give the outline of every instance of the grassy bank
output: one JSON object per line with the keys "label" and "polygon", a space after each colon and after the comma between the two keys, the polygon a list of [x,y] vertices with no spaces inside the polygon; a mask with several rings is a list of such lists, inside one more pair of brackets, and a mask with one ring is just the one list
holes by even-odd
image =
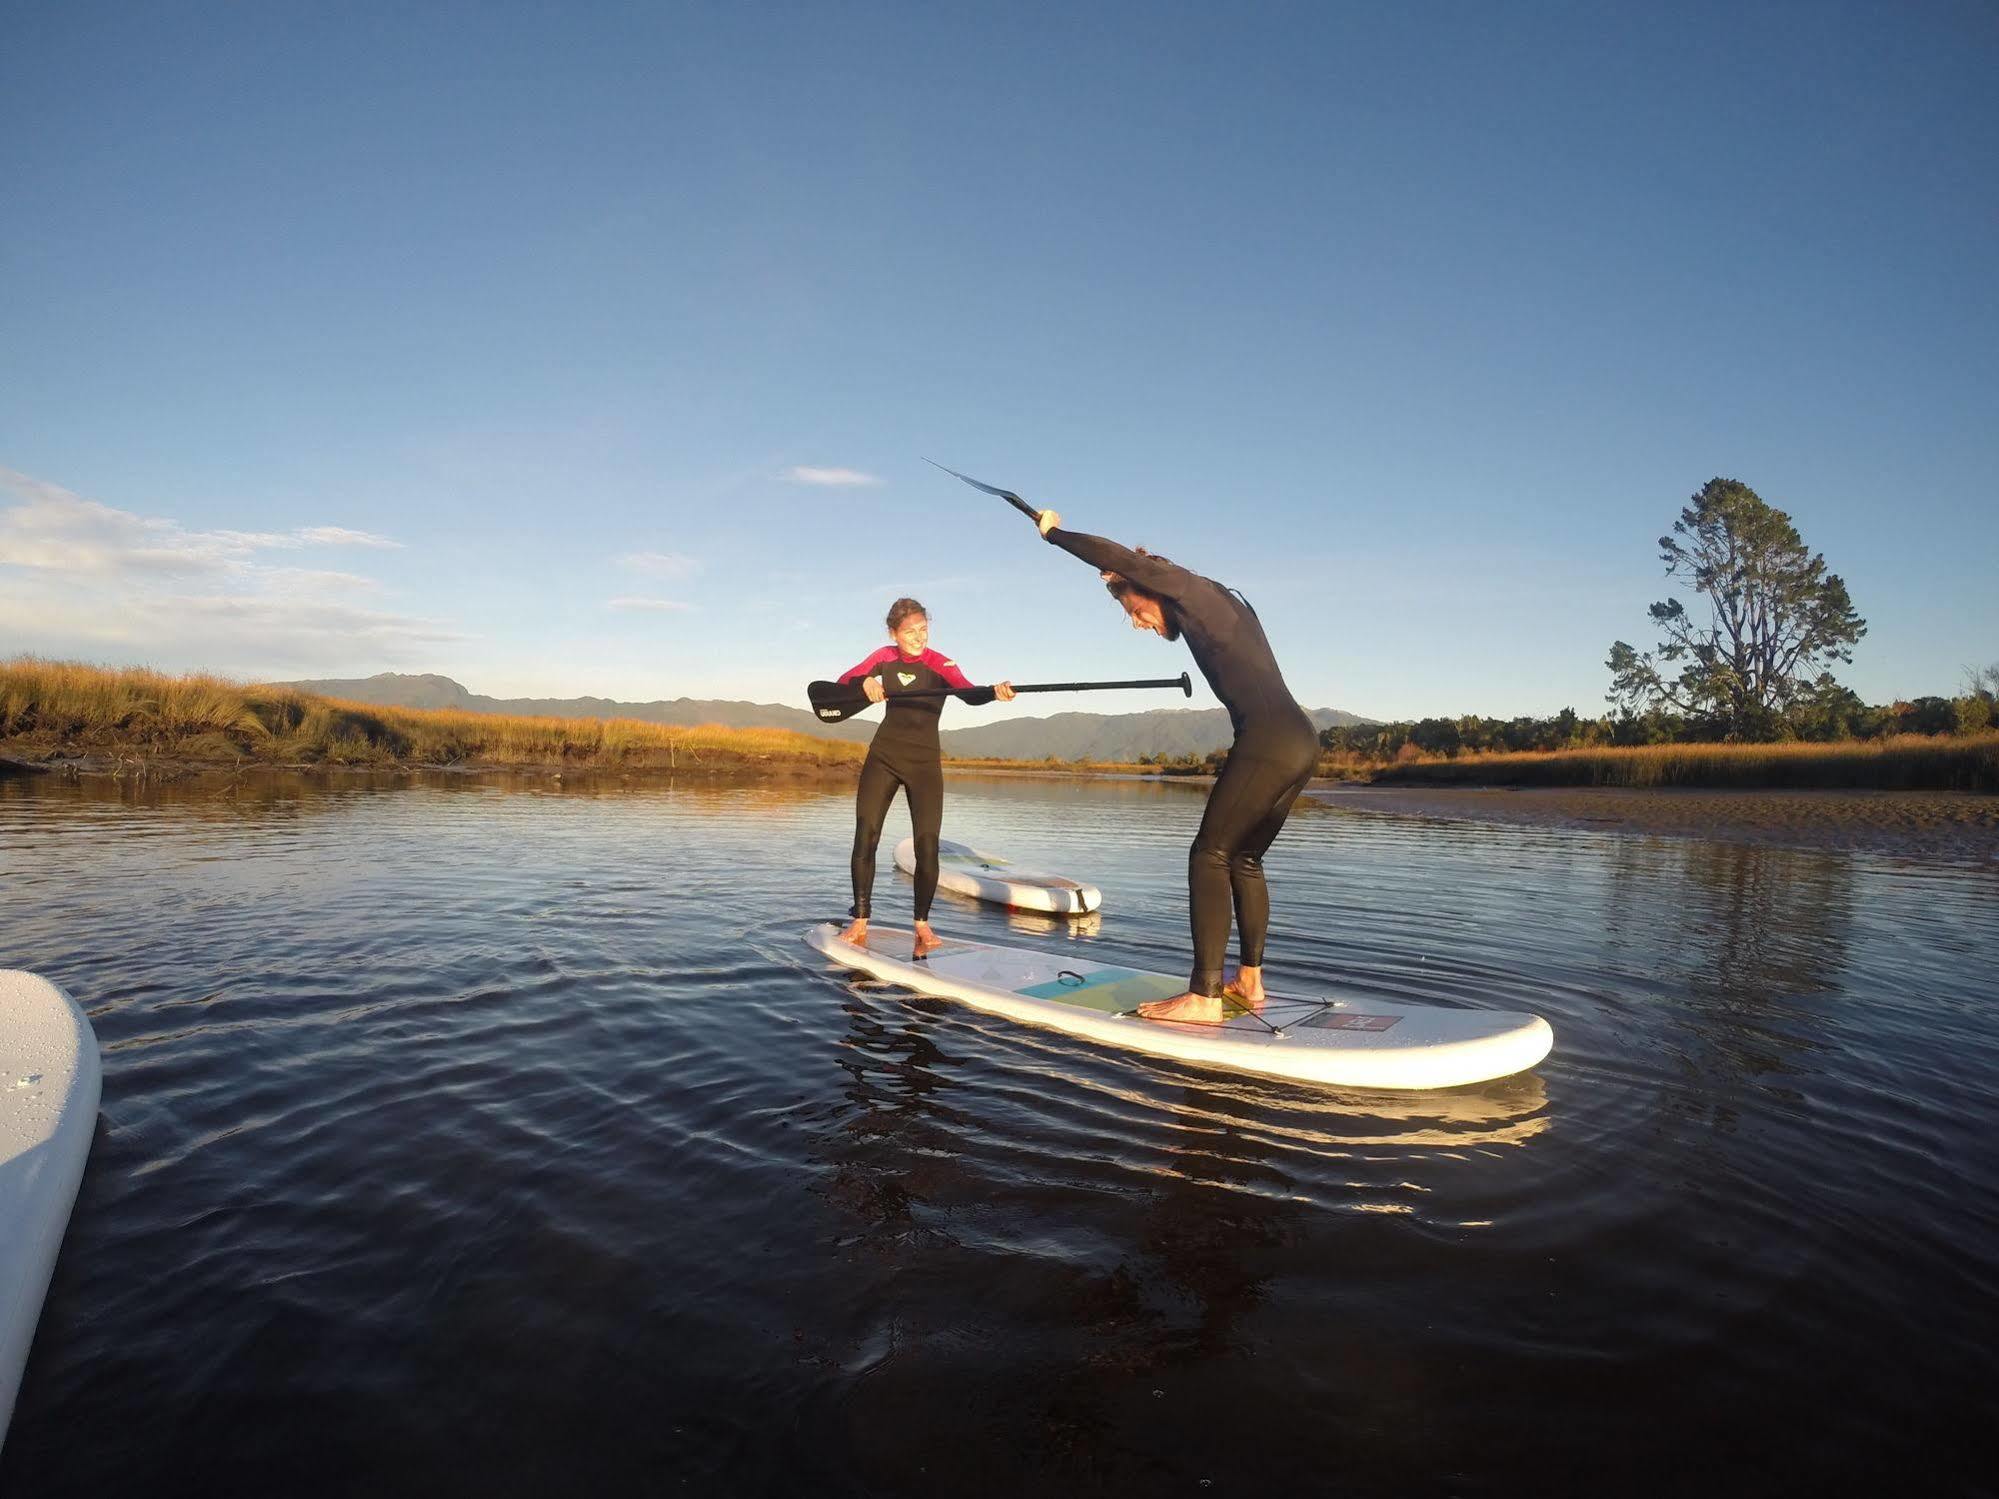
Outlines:
{"label": "grassy bank", "polygon": [[[181,676],[20,658],[0,662],[0,759],[140,771],[219,766],[550,768],[609,771],[810,772],[858,765],[866,746],[781,730],[666,726],[626,720],[557,719],[379,707],[200,675]],[[1807,788],[1999,791],[1999,731],[1957,736],[1909,736],[1828,744],[1676,745],[1445,757],[1407,756],[1386,763],[1349,753],[1328,753],[1320,763],[1322,777],[1413,785]],[[1219,767],[1189,756],[1171,765],[954,757],[953,768],[1100,774],[1188,775]]]}
{"label": "grassy bank", "polygon": [[550,767],[603,770],[729,771],[834,767],[857,764],[866,747],[779,730],[665,726],[631,721],[536,718],[379,707],[325,698],[284,688],[249,686],[203,675],[176,676],[22,658],[0,662],[0,756],[33,763],[61,761],[140,769],[171,766]]}
{"label": "grassy bank", "polygon": [[1369,779],[1384,784],[1516,786],[1604,786],[1633,788],[1846,789],[1999,791],[1999,731],[1959,736],[1904,735],[1881,740],[1774,744],[1689,744],[1409,759],[1378,767]]}

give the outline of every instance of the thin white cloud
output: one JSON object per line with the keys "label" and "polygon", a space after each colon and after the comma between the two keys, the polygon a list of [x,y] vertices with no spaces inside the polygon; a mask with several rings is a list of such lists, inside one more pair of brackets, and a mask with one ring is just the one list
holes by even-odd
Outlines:
{"label": "thin white cloud", "polygon": [[245,674],[275,676],[306,668],[338,666],[358,660],[394,665],[423,660],[435,646],[469,638],[446,622],[357,606],[337,599],[228,594],[136,593],[131,589],[79,590],[48,575],[29,574],[21,586],[0,590],[0,637],[30,653],[58,657],[96,657],[131,663],[140,661],[203,669],[233,668]]}
{"label": "thin white cloud", "polygon": [[462,641],[466,636],[440,622],[364,609],[332,601],[310,601],[225,595],[183,596],[161,601],[165,607],[211,621],[219,621],[261,633],[322,635],[337,634],[348,640],[446,642]]}
{"label": "thin white cloud", "polygon": [[689,603],[664,599],[626,596],[613,598],[607,601],[607,608],[619,611],[637,611],[671,613],[693,612],[695,606]]}
{"label": "thin white cloud", "polygon": [[303,528],[295,534],[305,545],[348,546],[375,549],[401,549],[403,544],[374,534],[341,527],[324,526]]}
{"label": "thin white cloud", "polygon": [[90,574],[142,573],[187,575],[230,571],[250,563],[257,552],[326,545],[398,546],[390,540],[339,527],[309,527],[292,531],[190,530],[171,520],[142,516],[88,500],[59,486],[0,467],[0,490],[19,496],[22,502],[0,511],[0,564]]}
{"label": "thin white cloud", "polygon": [[794,466],[786,470],[783,477],[792,482],[821,486],[846,487],[876,485],[881,482],[879,478],[859,470],[837,467]]}
{"label": "thin white cloud", "polygon": [[313,527],[289,531],[193,530],[169,519],[143,516],[86,499],[55,485],[0,467],[0,636],[16,649],[57,656],[111,652],[125,659],[268,675],[365,659],[393,665],[463,636],[447,621],[396,613],[376,606],[380,582],[353,572],[273,564],[263,559],[321,545],[394,545],[340,528]]}
{"label": "thin white cloud", "polygon": [[259,569],[260,579],[273,591],[283,590],[288,593],[336,593],[347,591],[378,593],[383,591],[381,583],[377,580],[349,572],[330,570],[284,567]]}
{"label": "thin white cloud", "polygon": [[686,578],[700,571],[701,565],[698,560],[681,554],[657,552],[635,552],[624,554],[617,559],[620,566],[645,575],[670,578]]}

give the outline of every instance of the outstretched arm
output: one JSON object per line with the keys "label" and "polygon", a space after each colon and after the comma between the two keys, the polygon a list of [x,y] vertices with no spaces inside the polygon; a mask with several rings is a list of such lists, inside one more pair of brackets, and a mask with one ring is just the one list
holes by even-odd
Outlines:
{"label": "outstretched arm", "polygon": [[973,685],[953,660],[932,654],[930,663],[947,685],[958,690],[960,700],[972,706],[983,706],[995,700],[1008,701],[1015,696],[1010,682],[983,687]]}
{"label": "outstretched arm", "polygon": [[1103,572],[1118,574],[1147,593],[1176,603],[1185,599],[1198,576],[1175,564],[1125,547],[1101,537],[1062,530],[1058,511],[1042,510],[1037,523],[1044,538]]}

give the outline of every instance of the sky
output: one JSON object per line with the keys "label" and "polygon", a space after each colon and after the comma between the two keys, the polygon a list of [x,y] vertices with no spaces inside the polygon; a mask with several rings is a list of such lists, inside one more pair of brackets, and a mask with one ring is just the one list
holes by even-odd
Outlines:
{"label": "sky", "polygon": [[[263,679],[438,671],[492,696],[704,697],[791,703],[886,640],[882,615],[900,594],[928,605],[934,645],[981,681],[1175,676],[1186,648],[1132,633],[1090,569],[1040,540],[1023,516],[926,465],[926,456],[1059,510],[1070,528],[1145,546],[1240,589],[1256,606],[1298,700],[1378,718],[1603,712],[1611,642],[1655,645],[1646,606],[1671,595],[1656,541],[1707,479],[1734,477],[1789,514],[1870,624],[1842,678],[1870,702],[1961,690],[1965,668],[1999,660],[1999,12],[1989,4],[897,4],[0,4],[0,651]],[[984,716],[1182,705],[1106,695],[1026,698]]]}

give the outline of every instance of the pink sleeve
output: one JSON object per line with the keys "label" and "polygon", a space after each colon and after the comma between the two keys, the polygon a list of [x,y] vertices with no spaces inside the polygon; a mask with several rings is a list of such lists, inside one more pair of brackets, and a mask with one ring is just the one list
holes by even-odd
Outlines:
{"label": "pink sleeve", "polygon": [[954,661],[945,658],[933,650],[927,650],[925,663],[932,667],[949,686],[955,688],[968,688],[973,685]]}
{"label": "pink sleeve", "polygon": [[855,666],[842,673],[837,680],[842,683],[852,682],[864,676],[895,654],[894,647],[884,647],[875,651]]}

